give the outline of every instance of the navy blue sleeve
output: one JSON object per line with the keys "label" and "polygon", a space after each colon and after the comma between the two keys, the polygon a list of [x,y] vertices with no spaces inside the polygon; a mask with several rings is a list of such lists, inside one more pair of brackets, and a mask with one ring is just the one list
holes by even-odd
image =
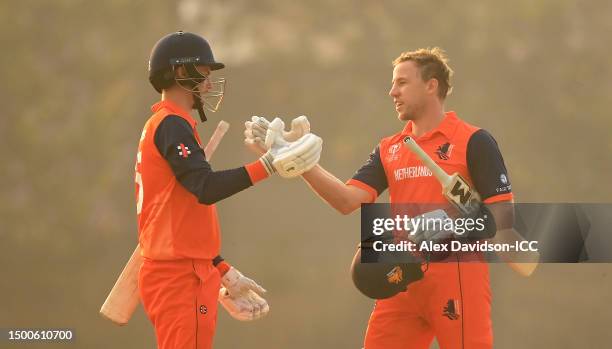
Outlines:
{"label": "navy blue sleeve", "polygon": [[511,186],[506,167],[497,143],[493,137],[486,130],[480,129],[471,136],[468,142],[467,149],[467,166],[475,188],[480,195],[483,201],[494,196],[511,192]]}
{"label": "navy blue sleeve", "polygon": [[387,178],[381,161],[379,146],[377,146],[371,153],[365,164],[354,174],[352,178],[366,184],[376,190],[378,196],[388,188]]}
{"label": "navy blue sleeve", "polygon": [[161,122],[156,131],[154,138],[155,144],[161,155],[166,159],[177,179],[186,189],[197,197],[200,203],[210,205],[235,194],[251,186],[252,182],[244,167],[220,171],[213,171],[195,137],[193,130],[187,121],[177,115],[169,115]]}

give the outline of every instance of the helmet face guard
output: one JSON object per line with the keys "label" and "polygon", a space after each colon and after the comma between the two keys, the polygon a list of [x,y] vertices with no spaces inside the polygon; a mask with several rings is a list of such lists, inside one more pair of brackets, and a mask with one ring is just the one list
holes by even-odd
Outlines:
{"label": "helmet face guard", "polygon": [[[201,74],[196,68],[195,64],[183,64],[187,73],[187,77],[183,78],[176,77],[174,79],[179,86],[192,93],[194,100],[193,108],[197,110],[203,122],[207,120],[204,109],[211,112],[216,112],[219,108],[223,99],[225,90],[226,78],[219,78],[213,79],[208,75]],[[206,91],[201,91],[200,87],[203,83],[206,87]]]}

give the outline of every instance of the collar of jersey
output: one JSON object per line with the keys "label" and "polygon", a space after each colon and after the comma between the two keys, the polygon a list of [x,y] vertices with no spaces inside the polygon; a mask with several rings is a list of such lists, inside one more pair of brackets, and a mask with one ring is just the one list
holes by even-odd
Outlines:
{"label": "collar of jersey", "polygon": [[453,111],[447,111],[444,118],[437,127],[424,134],[419,137],[414,137],[412,130],[413,124],[412,120],[408,121],[402,132],[402,135],[409,136],[422,140],[431,138],[436,133],[440,133],[444,135],[447,139],[451,139],[457,126],[460,121],[455,112]]}
{"label": "collar of jersey", "polygon": [[155,103],[151,108],[152,112],[155,113],[162,109],[168,109],[172,114],[177,115],[185,119],[193,127],[195,127],[196,123],[195,119],[192,118],[189,112],[179,106],[175,103],[169,100],[165,100]]}

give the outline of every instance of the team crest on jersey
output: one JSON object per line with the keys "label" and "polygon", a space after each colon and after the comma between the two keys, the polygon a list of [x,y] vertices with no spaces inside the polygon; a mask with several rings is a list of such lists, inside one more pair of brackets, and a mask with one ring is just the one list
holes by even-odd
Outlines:
{"label": "team crest on jersey", "polygon": [[386,274],[388,282],[394,284],[399,284],[403,279],[403,274],[402,270],[399,266],[395,266],[390,272]]}
{"label": "team crest on jersey", "polygon": [[435,152],[441,160],[448,160],[451,156],[454,145],[447,142],[447,143],[444,144],[439,146]]}
{"label": "team crest on jersey", "polygon": [[387,161],[390,162],[399,159],[399,154],[398,154],[401,147],[401,143],[397,143],[392,145],[388,148],[388,152]]}
{"label": "team crest on jersey", "polygon": [[186,158],[191,154],[191,150],[186,146],[182,143],[181,144],[177,146],[178,153],[180,157]]}

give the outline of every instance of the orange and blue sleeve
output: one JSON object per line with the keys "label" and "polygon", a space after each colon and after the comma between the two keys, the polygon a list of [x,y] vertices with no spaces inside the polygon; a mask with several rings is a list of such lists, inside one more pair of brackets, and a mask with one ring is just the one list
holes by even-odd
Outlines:
{"label": "orange and blue sleeve", "polygon": [[347,181],[346,184],[355,186],[366,191],[370,194],[370,202],[374,202],[378,196],[388,188],[388,181],[382,163],[380,155],[380,146],[377,146],[371,153],[368,159],[362,167],[356,171],[352,178]]}
{"label": "orange and blue sleeve", "polygon": [[242,167],[218,171],[214,171],[206,158],[203,150],[198,144],[194,130],[187,121],[177,115],[168,115],[156,129],[154,141],[159,152],[164,158],[172,170],[177,180],[190,192],[197,197],[200,203],[210,205],[229,197],[249,187],[268,176],[261,162],[257,161]]}
{"label": "orange and blue sleeve", "polygon": [[476,190],[480,195],[483,202],[489,204],[499,202],[504,202],[513,200],[510,181],[506,167],[500,150],[496,141],[486,130],[480,129],[473,134],[468,141],[466,159],[469,172],[473,183]]}

